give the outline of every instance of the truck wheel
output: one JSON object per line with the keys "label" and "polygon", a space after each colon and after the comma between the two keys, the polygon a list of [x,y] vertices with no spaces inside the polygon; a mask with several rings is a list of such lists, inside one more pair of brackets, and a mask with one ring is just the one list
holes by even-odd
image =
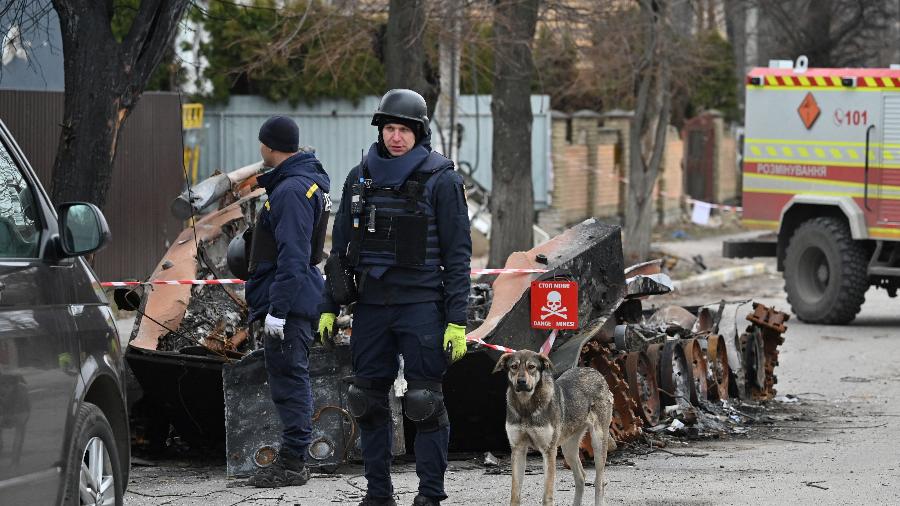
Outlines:
{"label": "truck wheel", "polygon": [[68,506],[81,505],[100,505],[119,506],[123,504],[124,486],[122,468],[119,461],[119,455],[111,427],[101,409],[90,402],[83,402],[79,409],[74,425],[73,438],[68,457],[64,505]]}
{"label": "truck wheel", "polygon": [[799,319],[807,323],[844,324],[851,322],[859,311],[864,300],[868,285],[866,252],[859,243],[853,240],[848,226],[841,220],[829,217],[820,217],[806,221],[799,226],[791,238],[786,253],[784,268],[785,289],[789,304]]}

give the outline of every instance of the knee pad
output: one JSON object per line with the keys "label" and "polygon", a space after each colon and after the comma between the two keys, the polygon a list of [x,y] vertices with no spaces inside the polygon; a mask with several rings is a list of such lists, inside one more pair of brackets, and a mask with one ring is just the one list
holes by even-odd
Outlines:
{"label": "knee pad", "polygon": [[361,387],[351,384],[348,389],[348,410],[362,428],[372,428],[384,425],[390,421],[390,410],[387,390],[367,388]]}
{"label": "knee pad", "polygon": [[407,391],[404,398],[404,404],[406,416],[415,423],[419,432],[431,432],[449,426],[449,417],[444,402],[443,395],[438,384],[438,389],[424,388],[413,388]]}

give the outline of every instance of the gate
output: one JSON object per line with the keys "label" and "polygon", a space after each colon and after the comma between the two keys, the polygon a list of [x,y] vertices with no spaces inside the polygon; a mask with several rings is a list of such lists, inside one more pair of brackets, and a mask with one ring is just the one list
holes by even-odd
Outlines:
{"label": "gate", "polygon": [[714,180],[715,176],[715,131],[712,117],[706,114],[687,120],[684,129],[685,152],[684,183],[685,193],[692,198],[708,202],[715,202]]}

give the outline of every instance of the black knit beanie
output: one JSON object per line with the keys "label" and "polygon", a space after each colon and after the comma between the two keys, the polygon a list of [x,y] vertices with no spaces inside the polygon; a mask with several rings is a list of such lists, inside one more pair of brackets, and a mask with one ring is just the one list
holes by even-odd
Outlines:
{"label": "black knit beanie", "polygon": [[261,143],[276,151],[287,153],[293,153],[299,150],[299,127],[292,119],[282,116],[273,116],[267,120],[260,128],[258,138]]}

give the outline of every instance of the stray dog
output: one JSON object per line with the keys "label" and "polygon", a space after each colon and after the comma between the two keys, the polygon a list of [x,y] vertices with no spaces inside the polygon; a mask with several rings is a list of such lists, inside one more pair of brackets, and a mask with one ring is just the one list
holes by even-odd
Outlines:
{"label": "stray dog", "polygon": [[575,487],[574,505],[581,505],[586,475],[579,456],[579,446],[584,433],[589,432],[593,446],[596,474],[594,483],[595,491],[595,506],[603,504],[603,472],[606,460],[608,438],[613,406],[613,397],[603,376],[596,369],[581,367],[570,369],[554,381],[552,363],[547,356],[527,350],[504,354],[497,363],[494,372],[506,371],[508,380],[507,399],[506,431],[511,449],[512,485],[510,505],[517,506],[520,502],[528,447],[538,450],[543,458],[544,482],[543,506],[552,506],[555,482],[557,447],[561,445],[563,454],[574,475]]}

